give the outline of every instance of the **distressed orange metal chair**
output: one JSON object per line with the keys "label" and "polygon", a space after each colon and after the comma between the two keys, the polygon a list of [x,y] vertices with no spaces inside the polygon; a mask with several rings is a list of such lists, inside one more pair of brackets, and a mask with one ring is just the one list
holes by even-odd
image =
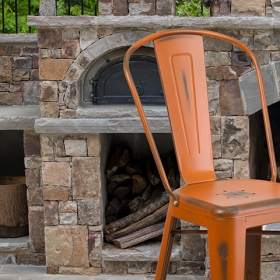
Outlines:
{"label": "distressed orange metal chair", "polygon": [[[174,235],[176,231],[177,220],[182,219],[207,228],[210,263],[210,274],[212,280],[225,280],[260,279],[261,249],[261,235],[269,233],[261,230],[263,225],[280,221],[280,185],[276,182],[277,170],[263,82],[260,67],[252,51],[243,44],[235,39],[215,32],[199,30],[174,29],[151,34],[132,45],[127,52],[124,59],[124,73],[131,91],[159,172],[166,190],[170,196],[170,200],[160,252],[155,280],[162,280],[166,279]],[[246,180],[229,180],[217,181],[213,167],[212,150],[204,57],[203,36],[209,36],[230,42],[236,45],[248,54],[254,64],[258,81],[268,148],[272,173],[270,181],[250,179]],[[133,52],[141,46],[151,41],[153,41],[169,117],[179,169],[183,180],[186,185],[174,191],[170,187],[140,100],[129,69],[129,60]],[[193,235],[198,232],[188,232]],[[276,235],[278,232],[269,232]]]}

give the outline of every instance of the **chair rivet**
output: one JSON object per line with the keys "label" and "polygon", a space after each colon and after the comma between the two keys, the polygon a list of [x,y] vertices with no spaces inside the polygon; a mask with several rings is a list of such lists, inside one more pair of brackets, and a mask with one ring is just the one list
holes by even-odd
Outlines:
{"label": "chair rivet", "polygon": [[178,207],[177,206],[179,205],[178,201],[174,201],[174,206]]}

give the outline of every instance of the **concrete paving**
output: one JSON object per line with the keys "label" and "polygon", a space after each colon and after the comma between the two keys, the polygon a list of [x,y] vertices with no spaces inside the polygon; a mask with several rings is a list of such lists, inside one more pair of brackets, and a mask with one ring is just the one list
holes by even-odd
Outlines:
{"label": "concrete paving", "polygon": [[[61,275],[54,275],[46,274],[46,266],[19,265],[0,265],[0,280],[57,280],[61,280],[65,279],[70,280],[154,280],[154,275],[109,275],[87,276]],[[184,276],[171,275],[167,277],[167,280],[204,280],[205,278],[201,276],[184,275]]]}

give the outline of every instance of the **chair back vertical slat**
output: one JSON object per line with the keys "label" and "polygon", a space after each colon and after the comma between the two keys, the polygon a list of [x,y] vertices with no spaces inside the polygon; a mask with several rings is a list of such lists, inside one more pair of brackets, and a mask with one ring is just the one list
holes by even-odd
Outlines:
{"label": "chair back vertical slat", "polygon": [[182,35],[184,34],[165,37],[154,40],[154,46],[166,101],[178,163],[182,177],[186,184],[201,182],[216,180],[213,165],[211,137],[206,76],[205,70],[203,40],[202,36],[190,35]]}

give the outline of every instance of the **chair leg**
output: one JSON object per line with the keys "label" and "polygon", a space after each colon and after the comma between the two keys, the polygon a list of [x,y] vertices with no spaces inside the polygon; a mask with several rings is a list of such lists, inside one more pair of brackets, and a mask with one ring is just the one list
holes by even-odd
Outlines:
{"label": "chair leg", "polygon": [[[261,278],[261,239],[262,239],[261,235],[247,235],[246,240],[246,251],[245,272],[245,280],[260,280]],[[261,227],[252,228],[252,229],[256,230],[260,230],[263,228]]]}
{"label": "chair leg", "polygon": [[171,235],[171,231],[176,229],[178,219],[171,216],[170,211],[168,211],[165,224],[161,245],[157,266],[155,280],[166,280],[170,259],[171,254],[172,250],[173,240],[174,242],[174,236]]}
{"label": "chair leg", "polygon": [[229,220],[228,221],[223,220],[215,222],[208,230],[208,240],[210,263],[210,273],[211,279],[216,280],[244,280],[245,257],[246,235],[246,228],[243,228],[238,222]]}

